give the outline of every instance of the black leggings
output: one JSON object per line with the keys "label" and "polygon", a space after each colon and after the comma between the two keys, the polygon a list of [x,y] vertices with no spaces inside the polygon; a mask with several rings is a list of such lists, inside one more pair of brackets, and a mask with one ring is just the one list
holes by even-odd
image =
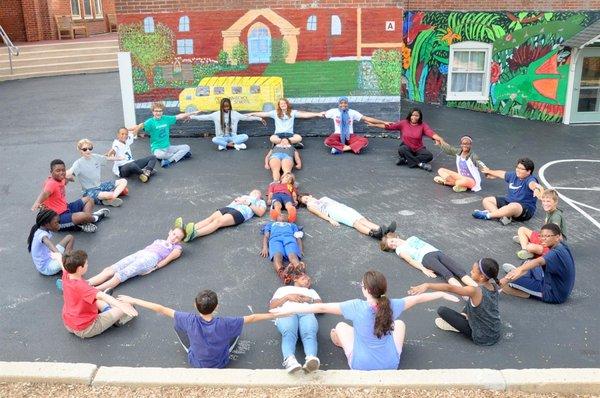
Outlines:
{"label": "black leggings", "polygon": [[143,170],[145,169],[149,171],[153,171],[156,161],[156,157],[153,155],[127,163],[119,167],[119,171],[120,177],[125,178],[133,174],[138,175],[142,174]]}
{"label": "black leggings", "polygon": [[466,275],[466,272],[451,258],[440,251],[437,251],[428,253],[423,257],[422,264],[427,268],[433,271],[438,275],[442,277],[447,281],[454,277],[460,279]]}
{"label": "black leggings", "polygon": [[445,321],[460,332],[464,336],[472,340],[472,330],[470,326],[466,317],[460,313],[449,308],[444,306],[440,306],[437,311],[438,315]]}
{"label": "black leggings", "polygon": [[433,159],[433,154],[428,150],[424,147],[414,152],[409,147],[402,143],[399,147],[398,151],[399,157],[405,159],[407,163],[406,164],[409,168],[413,168],[417,167],[419,163],[430,163]]}

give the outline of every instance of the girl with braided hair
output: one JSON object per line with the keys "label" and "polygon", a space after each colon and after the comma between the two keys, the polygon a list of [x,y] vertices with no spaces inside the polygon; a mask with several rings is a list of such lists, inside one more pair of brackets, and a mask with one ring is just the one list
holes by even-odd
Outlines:
{"label": "girl with braided hair", "polygon": [[360,284],[363,296],[366,300],[356,299],[338,303],[325,303],[309,304],[291,303],[284,309],[273,309],[269,311],[283,317],[287,314],[312,313],[326,313],[344,316],[348,320],[352,321],[352,326],[344,322],[339,322],[330,334],[333,343],[343,349],[351,369],[360,370],[382,370],[389,369],[394,370],[398,368],[405,334],[405,323],[398,319],[403,311],[410,309],[415,305],[442,298],[449,301],[458,302],[458,297],[444,292],[426,293],[405,297],[401,299],[388,299],[387,294],[387,282],[385,276],[377,271],[369,270],[364,275]]}
{"label": "girl with braided hair", "polygon": [[71,234],[67,235],[56,245],[52,242],[52,232],[56,232],[60,230],[59,216],[55,211],[47,209],[43,209],[38,212],[36,219],[36,223],[32,226],[27,241],[28,250],[31,254],[34,265],[39,272],[44,275],[52,275],[56,274],[62,270],[61,262],[53,258],[52,253],[64,254],[69,254],[73,248],[74,242],[74,238]]}
{"label": "girl with braided hair", "polygon": [[[306,314],[296,314],[276,319],[275,324],[282,336],[281,348],[283,356],[283,366],[290,374],[302,369],[307,372],[317,371],[321,363],[317,355],[317,339],[318,323],[314,314],[308,313]],[[311,288],[311,279],[306,273],[304,263],[300,262],[298,266],[291,264],[277,272],[285,285],[277,289],[270,302],[270,308],[284,309],[294,302],[304,305],[312,303],[321,303],[321,299],[317,292]],[[305,355],[305,362],[302,366],[295,357],[296,346],[299,335],[302,342]]]}

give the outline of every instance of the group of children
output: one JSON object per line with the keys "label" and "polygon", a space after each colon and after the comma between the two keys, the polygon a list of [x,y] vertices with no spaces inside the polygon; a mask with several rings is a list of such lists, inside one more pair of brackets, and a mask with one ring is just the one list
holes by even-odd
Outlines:
{"label": "group of children", "polygon": [[[328,137],[326,143],[334,153],[352,151],[358,154],[367,145],[352,132],[352,122],[361,120],[390,129],[390,124],[348,110],[348,98],[340,98],[339,108],[318,114],[294,111],[287,100],[281,99],[276,111],[244,115],[233,111],[230,100],[222,99],[220,111],[207,115],[184,113],[174,116],[163,115],[164,105],[155,102],[152,109],[153,117],[130,129],[121,128],[110,150],[104,155],[93,154],[93,142],[83,138],[76,145],[82,156],[68,169],[59,158],[50,163],[50,174],[31,210],[39,211],[27,241],[35,266],[41,274],[52,275],[63,271],[58,284],[64,295],[62,317],[67,330],[82,338],[95,336],[115,324],[122,325],[138,314],[133,305],[144,307],[175,319],[175,329],[187,352],[190,365],[200,367],[223,367],[227,365],[230,351],[240,335],[244,324],[277,318],[276,325],[281,334],[284,366],[289,372],[318,370],[320,363],[317,353],[317,323],[314,312],[343,315],[353,326],[341,321],[330,333],[332,342],[343,349],[351,369],[397,369],[401,355],[405,326],[397,317],[416,304],[438,299],[458,302],[457,294],[467,300],[462,313],[440,306],[435,324],[442,329],[458,332],[480,345],[494,345],[502,337],[498,298],[500,291],[519,297],[534,297],[546,302],[561,303],[569,296],[574,284],[574,262],[566,240],[565,224],[555,191],[543,189],[532,175],[534,162],[526,158],[517,160],[516,172],[489,170],[471,150],[471,136],[460,137],[460,148],[453,148],[429,129],[420,133],[433,137],[446,153],[456,156],[457,172],[441,168],[433,181],[452,187],[457,192],[481,190],[481,173],[494,178],[503,178],[508,184],[508,195],[504,197],[486,197],[483,201],[484,211],[476,210],[472,216],[483,219],[498,219],[506,225],[512,220],[525,221],[533,217],[537,197],[541,198],[546,215],[544,225],[539,232],[521,226],[513,239],[521,246],[516,257],[527,261],[518,268],[504,263],[505,278],[499,279],[500,265],[491,258],[478,259],[468,273],[447,255],[415,235],[403,240],[396,232],[396,222],[378,226],[356,210],[325,196],[319,198],[298,191],[298,185],[291,170],[303,167],[297,147],[302,138],[293,131],[293,118],[325,116],[335,119],[337,137]],[[107,207],[94,211],[94,204],[120,206],[127,191],[127,177],[135,175],[144,183],[152,176],[158,158],[164,168],[191,157],[190,146],[169,144],[170,126],[180,119],[214,120],[218,150],[246,148],[247,135],[237,133],[237,123],[242,120],[261,120],[270,116],[276,120],[276,133],[270,138],[273,145],[265,157],[265,168],[271,170],[273,181],[266,190],[266,202],[258,189],[239,197],[201,221],[186,223],[178,217],[167,236],[120,260],[87,280],[88,258],[83,250],[73,251],[74,237],[68,234],[55,246],[51,234],[66,228],[94,232],[98,221],[110,214]],[[266,214],[268,207],[271,220],[261,228],[263,235],[261,255],[270,259],[283,284],[272,296],[269,313],[238,317],[215,317],[218,299],[214,290],[204,290],[197,295],[195,303],[200,315],[180,312],[158,304],[127,296],[111,297],[110,290],[129,279],[164,267],[182,255],[181,244]],[[363,298],[339,303],[323,303],[311,283],[303,258],[302,229],[296,223],[299,205],[335,226],[343,224],[377,240],[383,251],[395,251],[403,260],[429,277],[443,277],[448,283],[426,283],[409,288],[409,296],[402,299],[388,299],[386,277],[377,271],[367,271],[360,282]],[[135,161],[130,146],[142,129],[149,134],[152,155]],[[76,177],[81,185],[83,197],[69,204],[66,199],[65,185]],[[423,121],[420,110],[411,110],[405,122],[395,127],[412,129]],[[100,181],[101,168],[109,160],[114,161],[115,181]],[[294,357],[297,338],[302,340],[306,358],[303,366]],[[428,170],[409,156],[420,156],[403,148],[404,159],[412,166]]]}

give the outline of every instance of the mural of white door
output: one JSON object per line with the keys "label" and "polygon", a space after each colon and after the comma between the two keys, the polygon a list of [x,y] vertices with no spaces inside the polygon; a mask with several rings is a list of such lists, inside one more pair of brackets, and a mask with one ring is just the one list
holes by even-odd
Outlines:
{"label": "mural of white door", "polygon": [[571,123],[600,123],[600,48],[589,47],[582,49],[578,57],[574,78]]}
{"label": "mural of white door", "polygon": [[271,55],[271,37],[269,29],[264,24],[255,24],[250,30],[248,37],[248,58],[250,64],[265,63],[270,63]]}

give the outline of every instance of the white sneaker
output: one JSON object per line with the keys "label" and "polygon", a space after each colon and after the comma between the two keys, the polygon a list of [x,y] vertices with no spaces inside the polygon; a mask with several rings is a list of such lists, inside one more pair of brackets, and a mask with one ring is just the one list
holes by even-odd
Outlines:
{"label": "white sneaker", "polygon": [[505,226],[511,223],[512,222],[512,218],[504,216],[499,219],[500,223],[501,223]]}
{"label": "white sneaker", "polygon": [[517,267],[509,263],[503,263],[501,267],[504,272],[507,273],[508,273],[516,269]]}
{"label": "white sneaker", "polygon": [[520,244],[520,240],[518,235],[514,235],[512,238],[513,242],[516,242],[514,243]]}
{"label": "white sneaker", "polygon": [[226,148],[225,146],[219,145],[218,146],[218,150],[221,151],[225,150]]}
{"label": "white sneaker", "polygon": [[434,320],[435,324],[439,329],[447,331],[459,332],[457,329],[452,326],[442,318],[439,317]]}
{"label": "white sneaker", "polygon": [[319,369],[320,365],[320,361],[318,357],[314,356],[306,356],[304,365],[303,366],[304,371],[308,373],[313,372]]}
{"label": "white sneaker", "polygon": [[288,371],[287,372],[291,374],[296,372],[301,369],[302,369],[302,367],[298,362],[294,355],[291,355],[285,359],[283,363],[284,368]]}
{"label": "white sneaker", "polygon": [[234,148],[239,151],[239,150],[243,150],[247,148],[246,144],[244,143],[240,143],[242,144],[234,144]]}
{"label": "white sneaker", "polygon": [[95,224],[91,223],[87,223],[79,225],[79,227],[83,232],[92,233],[96,232],[97,228],[97,227]]}

